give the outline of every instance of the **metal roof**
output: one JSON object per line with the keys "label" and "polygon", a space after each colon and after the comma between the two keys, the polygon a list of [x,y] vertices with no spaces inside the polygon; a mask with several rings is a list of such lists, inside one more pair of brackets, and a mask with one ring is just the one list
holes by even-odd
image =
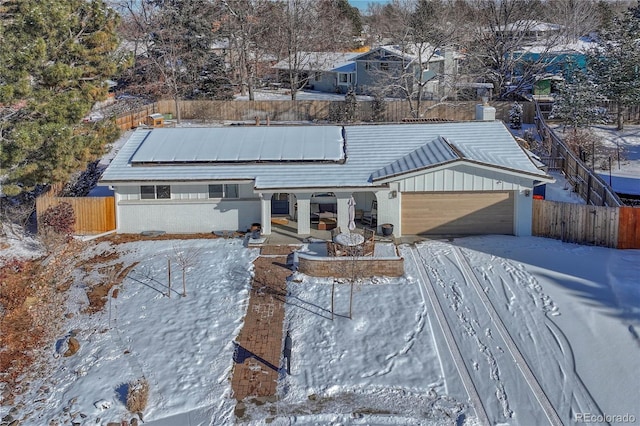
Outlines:
{"label": "metal roof", "polygon": [[[537,167],[520,147],[503,123],[498,121],[488,122],[475,122],[374,125],[357,125],[345,127],[346,155],[344,161],[336,162],[320,161],[298,162],[213,162],[201,164],[160,164],[149,166],[132,164],[132,160],[139,151],[148,149],[146,142],[154,133],[161,134],[167,131],[195,135],[193,128],[157,129],[142,128],[135,131],[116,156],[103,174],[101,182],[108,185],[120,183],[190,181],[254,180],[256,190],[278,189],[359,187],[365,188],[383,185],[382,179],[392,180],[396,176],[423,168],[433,167],[446,161],[480,163],[507,173],[531,176],[534,180],[549,181],[553,180]],[[240,141],[246,140],[241,133],[263,132],[277,138],[286,133],[269,132],[279,126],[236,127],[237,133],[226,133],[234,137],[223,141],[224,145],[241,145]],[[298,129],[308,135],[307,142],[313,146],[314,134],[321,139],[323,135],[342,135],[341,126],[310,126],[302,126]],[[289,140],[272,142],[283,149],[292,146]],[[203,129],[203,134],[212,129]],[[292,156],[285,153],[284,158]]]}
{"label": "metal roof", "polygon": [[[298,52],[297,61],[297,69],[308,71],[336,71],[352,64],[355,70],[355,64],[353,64],[353,59],[361,55],[361,53],[353,52]],[[289,59],[284,59],[274,65],[273,68],[278,69],[288,70],[290,66]],[[340,71],[344,73],[349,71]]]}
{"label": "metal roof", "polygon": [[373,180],[401,174],[454,160],[460,157],[451,147],[443,137],[439,136],[437,138],[420,147],[399,159],[383,167],[372,174]]}
{"label": "metal roof", "polygon": [[223,162],[310,161],[344,161],[344,145],[341,128],[325,126],[252,126],[247,127],[183,128],[168,128],[150,132],[131,158],[131,163],[196,163]]}

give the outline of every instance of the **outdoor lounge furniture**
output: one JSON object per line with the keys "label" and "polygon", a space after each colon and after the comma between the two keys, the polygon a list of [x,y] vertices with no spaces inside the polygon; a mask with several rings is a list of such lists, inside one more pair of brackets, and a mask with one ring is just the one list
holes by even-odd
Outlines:
{"label": "outdoor lounge furniture", "polygon": [[324,204],[312,203],[310,206],[310,215],[312,224],[318,224],[321,219],[337,219],[337,204]]}
{"label": "outdoor lounge furniture", "polygon": [[377,226],[377,201],[373,199],[371,207],[371,209],[372,210],[363,212],[363,215],[361,221],[364,224],[373,227]]}
{"label": "outdoor lounge furniture", "polygon": [[333,218],[321,218],[318,220],[317,229],[320,230],[330,230],[334,229],[337,225],[337,219]]}
{"label": "outdoor lounge furniture", "polygon": [[364,240],[362,254],[365,256],[373,256],[375,249],[375,232],[371,229],[365,228],[363,231]]}

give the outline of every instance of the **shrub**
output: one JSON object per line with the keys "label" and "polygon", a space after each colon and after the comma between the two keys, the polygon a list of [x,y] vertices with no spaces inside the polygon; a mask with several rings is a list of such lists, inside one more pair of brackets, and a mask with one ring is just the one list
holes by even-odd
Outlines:
{"label": "shrub", "polygon": [[145,377],[129,383],[126,400],[126,409],[133,413],[142,413],[146,408],[148,400],[149,388],[149,384]]}
{"label": "shrub", "polygon": [[75,221],[75,215],[72,205],[66,202],[62,202],[56,205],[51,206],[44,212],[40,219],[41,223],[56,233],[62,235],[69,235],[73,233]]}

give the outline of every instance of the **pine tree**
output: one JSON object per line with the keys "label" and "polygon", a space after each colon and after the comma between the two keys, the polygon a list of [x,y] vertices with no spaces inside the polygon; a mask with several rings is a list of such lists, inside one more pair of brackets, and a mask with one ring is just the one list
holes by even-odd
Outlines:
{"label": "pine tree", "polygon": [[640,4],[634,8],[628,9],[622,16],[614,18],[610,25],[600,33],[599,47],[590,52],[588,59],[589,68],[600,93],[607,98],[617,104],[617,130],[622,130],[624,126],[624,113],[629,106],[640,104],[640,52],[640,44],[639,40],[640,28]]}
{"label": "pine tree", "polygon": [[83,124],[82,120],[96,101],[104,99],[107,92],[106,80],[116,72],[117,60],[113,53],[118,45],[115,29],[118,21],[116,13],[100,0],[19,0],[4,3],[0,18],[0,104],[5,107],[0,114],[0,138],[2,145],[0,160],[4,177],[3,191],[7,196],[30,190],[37,185],[65,181],[70,174],[80,169],[103,152],[104,145],[114,140],[118,132],[112,122]]}
{"label": "pine tree", "polygon": [[510,127],[514,129],[521,129],[522,125],[522,120],[523,108],[521,104],[516,101],[511,107],[509,111]]}
{"label": "pine tree", "polygon": [[558,91],[555,97],[551,117],[554,119],[561,120],[564,125],[572,127],[574,130],[580,127],[589,126],[593,124],[601,124],[608,121],[608,116],[604,110],[600,107],[604,97],[598,93],[597,87],[593,82],[589,80],[586,74],[581,70],[568,67],[564,77],[564,81],[558,85]]}

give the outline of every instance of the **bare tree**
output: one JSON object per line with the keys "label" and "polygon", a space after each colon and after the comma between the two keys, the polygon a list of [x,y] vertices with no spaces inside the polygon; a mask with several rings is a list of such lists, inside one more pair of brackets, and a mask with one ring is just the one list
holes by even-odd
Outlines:
{"label": "bare tree", "polygon": [[228,15],[224,21],[225,31],[228,35],[230,51],[232,56],[231,65],[237,74],[242,95],[248,92],[249,100],[254,100],[254,88],[260,72],[260,63],[269,53],[269,33],[273,24],[270,17],[277,6],[270,0],[220,0]]}
{"label": "bare tree", "polygon": [[[535,0],[470,0],[474,13],[473,17],[475,25],[471,26],[472,31],[470,40],[466,44],[466,71],[477,80],[493,83],[494,93],[501,98],[508,98],[515,93],[519,93],[526,87],[532,85],[536,75],[540,74],[548,64],[547,60],[553,48],[562,41],[562,33],[558,27],[546,26],[537,19],[544,14],[540,3]],[[536,55],[528,55],[525,48],[536,45]]]}
{"label": "bare tree", "polygon": [[130,81],[141,86],[143,92],[152,93],[158,96],[169,96],[175,101],[176,117],[179,123],[181,118],[178,103],[181,98],[192,94],[202,82],[203,74],[216,59],[210,48],[214,39],[214,23],[219,20],[213,3],[205,0],[151,0],[142,2],[135,0],[119,0],[118,7],[124,17],[123,36],[133,44],[134,66],[128,71]]}
{"label": "bare tree", "polygon": [[395,0],[384,6],[371,8],[374,14],[371,18],[372,28],[378,33],[378,40],[385,43],[385,56],[391,59],[385,62],[385,67],[371,67],[367,72],[379,82],[376,90],[381,91],[390,96],[397,96],[407,100],[413,117],[419,117],[423,114],[422,100],[444,100],[451,92],[456,71],[453,52],[454,48],[458,43],[458,16],[459,8],[453,7],[447,0]]}
{"label": "bare tree", "polygon": [[197,264],[200,254],[200,250],[192,247],[189,247],[185,249],[181,249],[175,246],[173,248],[175,258],[180,268],[182,273],[182,277],[183,291],[182,296],[186,298],[186,272],[191,268]]}
{"label": "bare tree", "polygon": [[597,29],[599,22],[597,1],[593,0],[556,0],[545,3],[543,10],[545,21],[560,25],[567,42],[576,42],[581,37],[587,35]]}
{"label": "bare tree", "polygon": [[278,7],[272,9],[273,14],[270,18],[280,25],[273,25],[269,37],[279,53],[279,56],[287,61],[287,78],[290,85],[291,99],[295,100],[298,91],[304,87],[312,76],[311,71],[320,69],[326,62],[326,57],[317,52],[335,52],[353,42],[353,24],[348,18],[340,14],[340,9],[328,7],[326,1],[306,0],[284,0],[277,3]]}

